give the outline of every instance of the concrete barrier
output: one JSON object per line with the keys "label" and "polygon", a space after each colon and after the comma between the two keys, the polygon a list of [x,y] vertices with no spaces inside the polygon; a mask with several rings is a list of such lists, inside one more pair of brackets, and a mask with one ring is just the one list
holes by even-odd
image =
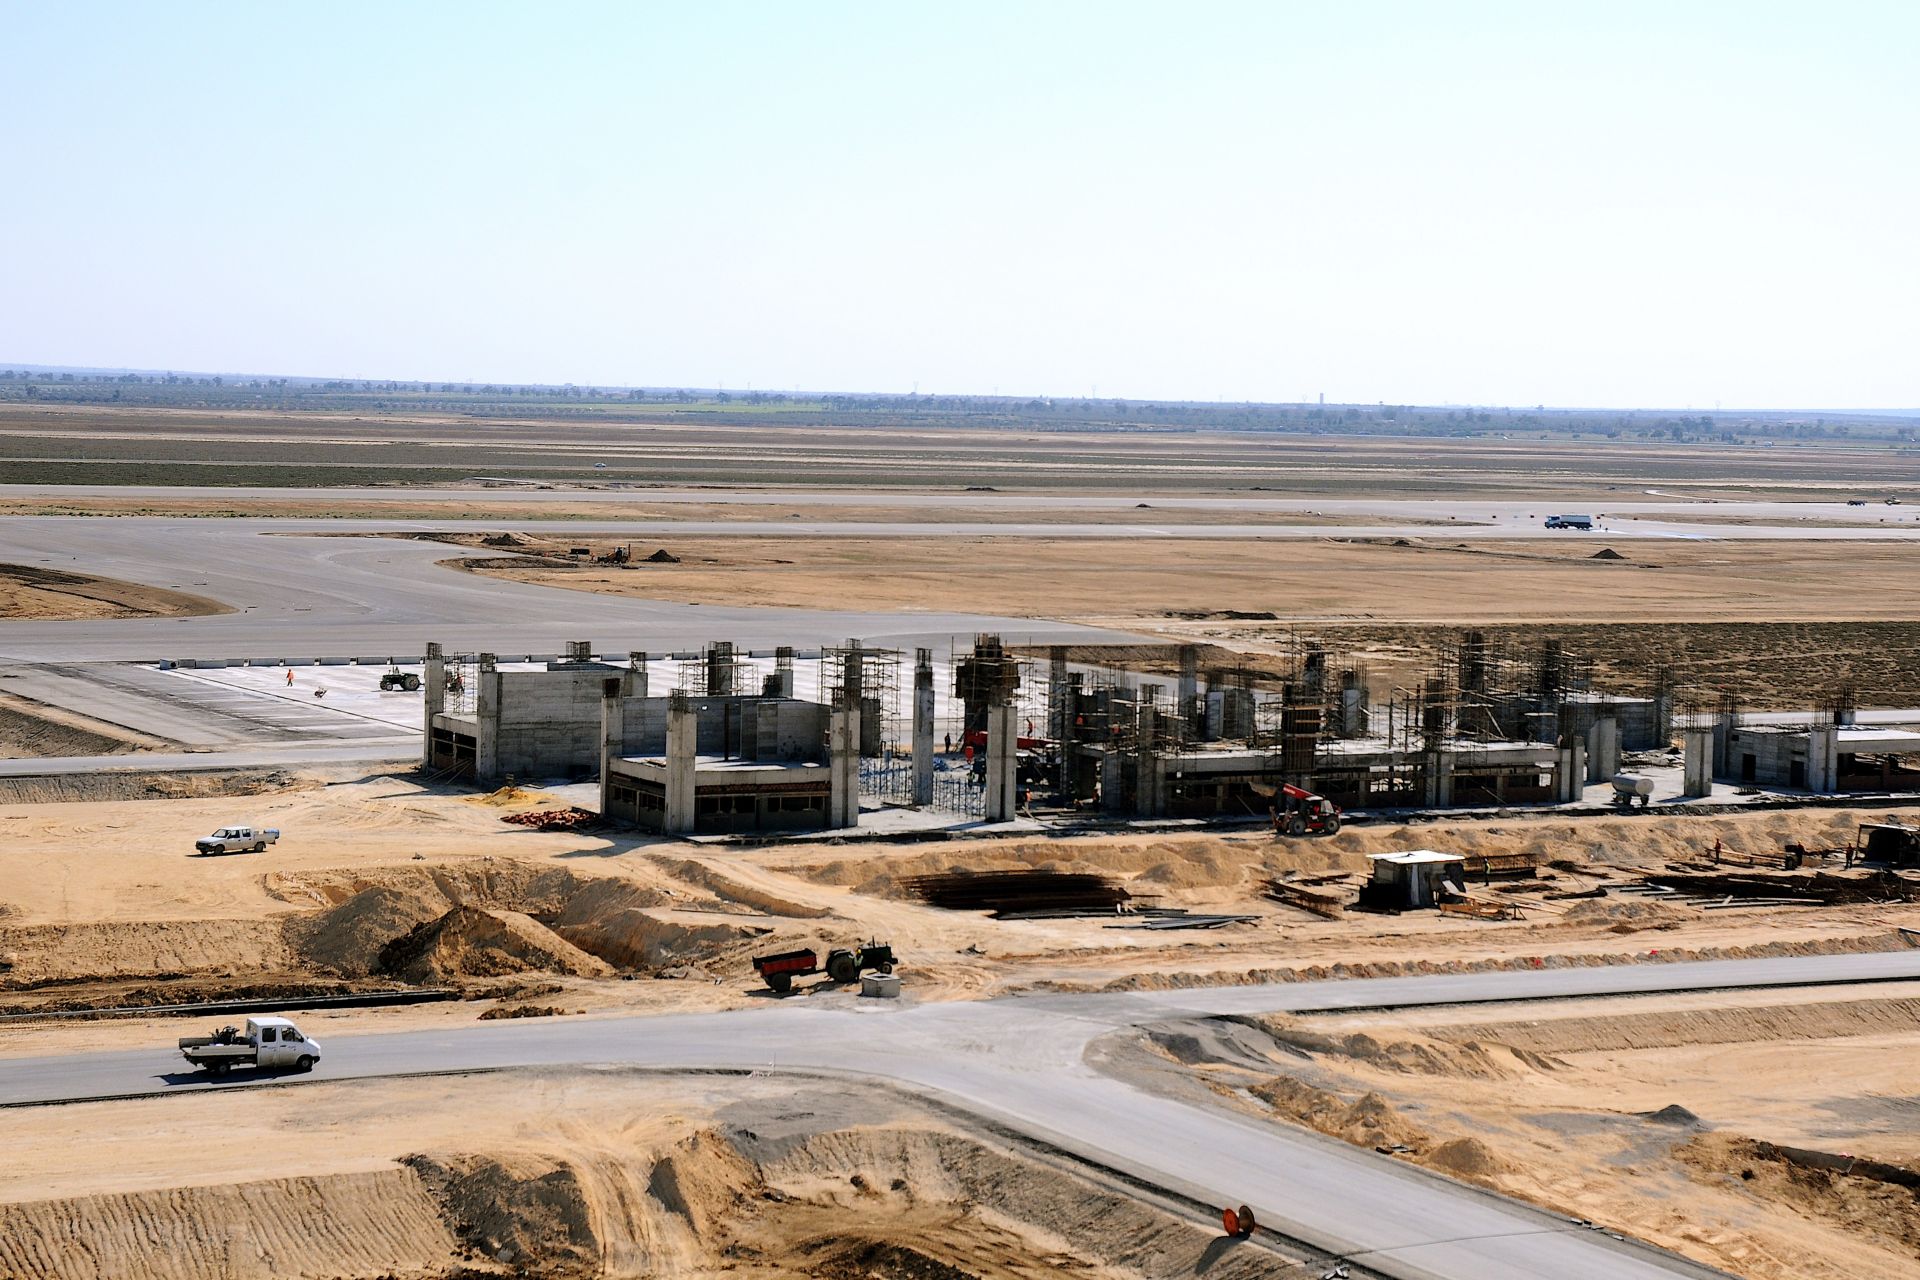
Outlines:
{"label": "concrete barrier", "polygon": [[276,667],[284,665],[284,660],[277,657],[271,658],[251,658],[243,660],[248,667]]}
{"label": "concrete barrier", "polygon": [[343,666],[350,665],[353,660],[347,657],[323,657],[315,659],[316,665],[331,666]]}

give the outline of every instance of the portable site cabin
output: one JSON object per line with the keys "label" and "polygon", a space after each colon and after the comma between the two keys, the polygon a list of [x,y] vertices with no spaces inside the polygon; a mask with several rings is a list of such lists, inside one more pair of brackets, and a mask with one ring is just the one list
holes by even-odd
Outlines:
{"label": "portable site cabin", "polygon": [[1464,857],[1426,849],[1369,855],[1372,876],[1365,895],[1366,904],[1384,910],[1402,910],[1434,908],[1445,894],[1464,892]]}

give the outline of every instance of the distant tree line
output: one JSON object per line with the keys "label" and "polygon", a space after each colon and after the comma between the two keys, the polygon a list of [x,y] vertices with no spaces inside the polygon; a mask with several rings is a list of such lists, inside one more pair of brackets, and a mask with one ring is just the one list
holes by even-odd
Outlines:
{"label": "distant tree line", "polygon": [[298,411],[445,412],[480,418],[538,415],[617,422],[697,421],[718,423],[881,427],[937,423],[1045,431],[1256,431],[1338,435],[1372,434],[1435,437],[1559,436],[1729,444],[1759,441],[1866,440],[1913,442],[1920,420],[1892,415],[1685,413],[1502,407],[1289,404],[948,395],[821,394],[664,388],[267,377],[113,371],[85,372],[0,368],[0,402],[30,400],[50,403]]}

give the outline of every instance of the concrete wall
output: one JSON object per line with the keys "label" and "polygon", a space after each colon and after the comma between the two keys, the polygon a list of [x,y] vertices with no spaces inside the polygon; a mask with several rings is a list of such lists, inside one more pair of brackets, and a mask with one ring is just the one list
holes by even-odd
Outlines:
{"label": "concrete wall", "polygon": [[[478,747],[477,781],[490,786],[510,775],[518,779],[594,777],[600,768],[602,683],[609,677],[627,678],[626,670],[597,664],[558,665],[545,671],[506,672],[482,669],[477,675],[476,712]],[[630,705],[622,710],[629,719],[635,709]],[[630,697],[629,705],[644,700]]]}

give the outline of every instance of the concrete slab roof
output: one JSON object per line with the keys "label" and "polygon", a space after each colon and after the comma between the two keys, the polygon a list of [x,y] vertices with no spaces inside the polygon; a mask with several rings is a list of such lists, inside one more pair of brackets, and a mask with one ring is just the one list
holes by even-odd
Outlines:
{"label": "concrete slab roof", "polygon": [[1838,744],[1844,751],[1874,750],[1904,752],[1920,752],[1920,730],[1886,727],[1842,727],[1837,732]]}
{"label": "concrete slab roof", "polygon": [[1396,865],[1410,865],[1460,863],[1465,861],[1464,856],[1443,853],[1430,850],[1411,850],[1368,855],[1370,861],[1390,863]]}

